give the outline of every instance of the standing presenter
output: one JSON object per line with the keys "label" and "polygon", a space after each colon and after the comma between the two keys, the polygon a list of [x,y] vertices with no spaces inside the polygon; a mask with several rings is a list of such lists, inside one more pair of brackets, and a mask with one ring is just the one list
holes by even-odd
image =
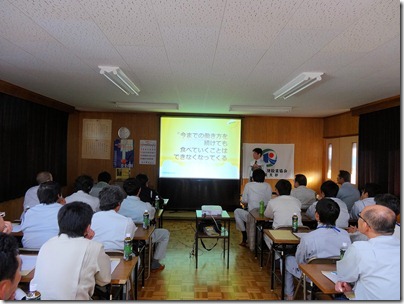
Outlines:
{"label": "standing presenter", "polygon": [[267,172],[266,168],[266,164],[262,158],[262,154],[263,152],[261,148],[255,148],[252,150],[253,154],[253,159],[250,163],[249,170],[250,170],[249,177],[249,181],[253,181],[252,176],[253,171],[256,169],[261,169],[265,172],[265,176]]}

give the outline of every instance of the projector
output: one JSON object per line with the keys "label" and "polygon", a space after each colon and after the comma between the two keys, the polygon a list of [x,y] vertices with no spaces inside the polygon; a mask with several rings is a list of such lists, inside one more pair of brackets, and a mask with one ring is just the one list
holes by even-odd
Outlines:
{"label": "projector", "polygon": [[202,214],[203,216],[207,215],[212,216],[221,216],[222,212],[222,207],[217,205],[204,205],[200,208],[202,209]]}

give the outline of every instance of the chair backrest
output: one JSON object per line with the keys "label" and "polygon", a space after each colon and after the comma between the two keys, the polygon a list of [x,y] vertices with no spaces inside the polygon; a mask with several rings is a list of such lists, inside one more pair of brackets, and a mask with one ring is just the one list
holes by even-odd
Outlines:
{"label": "chair backrest", "polygon": [[123,256],[123,251],[119,250],[106,250],[105,253],[109,256]]}
{"label": "chair backrest", "polygon": [[313,257],[308,260],[307,264],[336,264],[336,262],[340,260],[340,256],[331,256],[333,257],[321,258]]}
{"label": "chair backrest", "polygon": [[[307,226],[298,226],[298,232],[309,232],[311,231],[309,227]],[[292,226],[286,225],[288,226],[279,226],[276,228],[273,229],[282,230],[292,230]]]}
{"label": "chair backrest", "polygon": [[27,255],[33,254],[37,255],[38,254],[40,249],[34,248],[19,248],[19,253],[22,254],[29,254]]}

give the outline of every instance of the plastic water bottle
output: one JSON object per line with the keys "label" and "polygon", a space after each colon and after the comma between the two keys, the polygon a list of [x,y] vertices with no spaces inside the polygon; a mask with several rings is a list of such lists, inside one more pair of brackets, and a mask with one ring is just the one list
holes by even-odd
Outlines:
{"label": "plastic water bottle", "polygon": [[41,300],[41,294],[37,289],[37,284],[31,283],[30,286],[29,290],[30,290],[26,297],[26,300]]}
{"label": "plastic water bottle", "polygon": [[150,225],[149,215],[148,210],[145,210],[144,214],[143,215],[143,229],[148,229]]}
{"label": "plastic water bottle", "polygon": [[265,211],[265,208],[264,201],[260,201],[259,212],[259,214],[263,215]]}
{"label": "plastic water bottle", "polygon": [[346,251],[348,247],[347,243],[343,242],[342,245],[342,247],[340,249],[340,259],[342,260]]}
{"label": "plastic water bottle", "polygon": [[130,236],[130,233],[127,233],[125,238],[124,241],[124,255],[123,257],[125,261],[131,260],[132,258],[132,240]]}
{"label": "plastic water bottle", "polygon": [[294,213],[292,217],[292,232],[297,233],[298,231],[298,217],[296,213]]}
{"label": "plastic water bottle", "polygon": [[159,207],[159,199],[158,195],[156,195],[155,200],[155,209],[157,210],[161,209]]}

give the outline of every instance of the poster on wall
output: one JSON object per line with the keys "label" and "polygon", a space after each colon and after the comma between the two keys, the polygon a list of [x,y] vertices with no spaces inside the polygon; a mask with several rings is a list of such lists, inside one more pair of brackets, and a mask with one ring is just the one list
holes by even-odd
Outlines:
{"label": "poster on wall", "polygon": [[155,165],[156,163],[156,151],[157,141],[155,140],[140,140],[139,153],[139,164],[146,165]]}
{"label": "poster on wall", "polygon": [[250,168],[250,163],[253,158],[252,155],[253,154],[252,150],[255,148],[261,148],[263,152],[262,158],[266,164],[266,179],[294,179],[294,144],[281,144],[255,143],[244,143],[243,146],[243,162],[242,166],[243,168],[242,172],[243,178],[249,178]]}
{"label": "poster on wall", "polygon": [[82,153],[81,157],[84,159],[110,159],[111,137],[111,132],[112,120],[98,119],[83,119],[82,140]]}
{"label": "poster on wall", "polygon": [[114,142],[114,154],[113,167],[116,168],[133,168],[134,164],[134,144],[132,139],[116,139]]}

